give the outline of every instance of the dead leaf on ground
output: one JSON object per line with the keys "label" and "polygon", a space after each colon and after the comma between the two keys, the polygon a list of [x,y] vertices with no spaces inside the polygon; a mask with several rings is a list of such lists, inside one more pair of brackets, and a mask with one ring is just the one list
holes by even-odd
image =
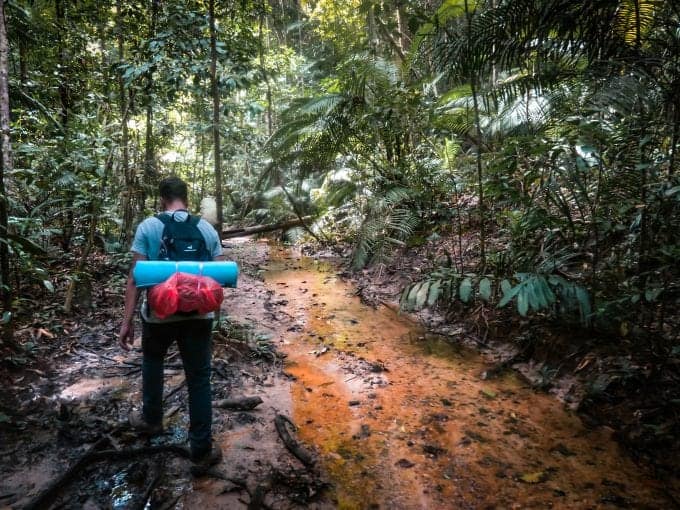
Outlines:
{"label": "dead leaf on ground", "polygon": [[528,484],[533,484],[542,483],[547,481],[549,477],[549,473],[545,471],[539,471],[531,473],[526,473],[520,476],[519,479],[521,481]]}

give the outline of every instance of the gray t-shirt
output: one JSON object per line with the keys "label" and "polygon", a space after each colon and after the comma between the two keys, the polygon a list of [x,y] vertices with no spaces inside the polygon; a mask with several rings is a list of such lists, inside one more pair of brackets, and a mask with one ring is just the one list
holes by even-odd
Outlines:
{"label": "gray t-shirt", "polygon": [[[154,216],[147,218],[138,225],[130,251],[143,255],[149,260],[157,260],[159,253],[164,226],[163,222]],[[211,319],[215,317],[213,313],[202,315],[174,315],[164,319],[160,319],[154,315],[147,305],[146,292],[141,304],[141,315],[146,322],[159,323],[173,322],[190,319]],[[217,232],[207,221],[201,218],[197,226],[204,238],[208,250],[214,258],[222,255],[223,253]],[[176,222],[186,221],[188,215],[187,211],[174,211],[174,218]],[[167,211],[162,214],[173,215],[173,211]]]}

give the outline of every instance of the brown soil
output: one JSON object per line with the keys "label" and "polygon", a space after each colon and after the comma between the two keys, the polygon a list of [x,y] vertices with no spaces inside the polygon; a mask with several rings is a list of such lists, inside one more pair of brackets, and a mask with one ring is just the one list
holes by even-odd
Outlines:
{"label": "brown soil", "polygon": [[[264,402],[251,411],[214,409],[214,437],[224,451],[224,461],[203,478],[192,477],[188,459],[168,453],[136,457],[121,461],[99,461],[87,466],[45,503],[36,508],[145,508],[222,508],[321,508],[334,506],[323,492],[327,484],[316,467],[307,468],[285,448],[274,426],[275,415],[291,416],[291,380],[282,372],[282,361],[269,339],[286,327],[276,319],[276,310],[262,281],[252,276],[258,264],[266,259],[266,244],[252,245],[237,289],[226,289],[223,326],[214,336],[213,373],[213,401],[244,396],[259,396]],[[141,353],[138,348],[129,354],[118,348],[116,337],[121,312],[124,266],[106,269],[115,283],[95,297],[93,309],[66,320],[44,310],[35,317],[35,325],[28,326],[16,335],[22,345],[35,344],[31,356],[12,355],[17,366],[2,371],[3,392],[0,401],[0,508],[29,508],[35,499],[102,438],[110,440],[107,448],[130,452],[143,446],[185,443],[188,414],[184,377],[178,352],[170,351],[166,366],[165,435],[150,441],[139,437],[127,425],[129,410],[140,407]]]}
{"label": "brown soil", "polygon": [[[508,309],[500,310],[484,305],[465,306],[458,302],[447,307],[438,306],[407,314],[428,331],[445,335],[458,344],[468,346],[481,354],[490,366],[482,375],[490,379],[512,370],[520,375],[536,390],[548,393],[575,412],[590,426],[608,428],[617,442],[641,468],[652,471],[663,483],[673,501],[672,506],[680,508],[680,355],[667,355],[674,344],[680,350],[680,335],[675,330],[675,340],[661,339],[657,333],[638,330],[623,337],[614,332],[582,328],[576,324],[561,324],[553,318],[539,315],[525,319]],[[442,260],[441,253],[455,251],[450,240],[442,239],[419,248],[403,250],[388,264],[365,269],[359,273],[345,272],[344,276],[355,285],[363,302],[374,307],[384,305],[397,310],[401,292],[407,285],[420,280]],[[465,251],[465,259],[471,264],[473,255]]]}
{"label": "brown soil", "polygon": [[[259,396],[264,402],[252,411],[215,410],[214,432],[226,459],[205,477],[191,477],[188,460],[169,452],[90,464],[50,498],[49,508],[498,508],[669,508],[676,504],[667,488],[646,467],[634,464],[612,438],[614,428],[589,426],[552,396],[536,392],[531,384],[507,371],[488,377],[494,365],[464,345],[484,343],[496,359],[503,359],[482,330],[429,315],[423,318],[443,334],[435,335],[386,306],[367,307],[337,272],[334,261],[308,257],[266,243],[229,240],[227,254],[240,262],[239,288],[226,291],[223,325],[215,336],[213,388],[215,401],[241,396]],[[183,443],[186,433],[186,395],[178,356],[170,355],[166,380],[166,435],[149,443],[131,432],[125,423],[129,410],[140,404],[139,352],[123,353],[116,344],[124,268],[107,266],[99,272],[110,284],[95,299],[95,310],[64,321],[57,309],[44,311],[18,337],[24,346],[30,341],[37,345],[25,362],[1,375],[5,390],[0,398],[0,507],[23,508],[98,441],[105,437],[114,449],[130,452],[144,445]],[[365,301],[393,303],[399,281],[414,273],[384,269],[382,273],[364,273],[357,286]],[[299,428],[291,433],[315,461],[307,467],[284,446],[274,424],[276,415],[288,416]]]}

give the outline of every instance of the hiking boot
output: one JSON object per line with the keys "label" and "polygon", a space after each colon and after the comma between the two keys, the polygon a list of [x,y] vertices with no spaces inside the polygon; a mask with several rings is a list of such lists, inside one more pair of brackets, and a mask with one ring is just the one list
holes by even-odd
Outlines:
{"label": "hiking boot", "polygon": [[152,436],[159,435],[163,433],[163,428],[162,424],[158,424],[154,425],[150,424],[145,420],[141,411],[137,410],[138,411],[132,411],[129,416],[129,423],[132,428],[137,432],[143,435]]}
{"label": "hiking boot", "polygon": [[210,451],[199,457],[192,457],[193,464],[190,469],[191,474],[194,476],[202,476],[206,474],[210,467],[216,465],[222,461],[223,456],[221,448],[217,445],[213,443]]}

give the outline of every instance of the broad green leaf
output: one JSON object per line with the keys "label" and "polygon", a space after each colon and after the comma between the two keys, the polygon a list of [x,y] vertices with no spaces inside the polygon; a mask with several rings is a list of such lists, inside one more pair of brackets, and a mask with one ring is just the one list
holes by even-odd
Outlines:
{"label": "broad green leaf", "polygon": [[[519,284],[516,286],[508,289],[504,289],[504,295],[498,305],[498,308],[501,308],[507,305],[513,298],[519,294],[524,284]],[[504,287],[503,282],[501,285],[502,289]],[[508,282],[505,279],[504,282]]]}
{"label": "broad green leaf", "polygon": [[529,306],[529,302],[527,294],[528,294],[526,287],[526,285],[522,285],[521,289],[517,295],[517,310],[521,316],[526,317],[528,310]]}
{"label": "broad green leaf", "polygon": [[45,255],[45,250],[40,246],[31,240],[21,236],[14,234],[9,233],[6,237],[21,247],[26,252],[38,255]]}
{"label": "broad green leaf", "polygon": [[456,297],[457,293],[458,286],[457,285],[457,281],[454,277],[447,282],[448,292],[448,298],[450,301],[454,301]]}
{"label": "broad green leaf", "polygon": [[461,283],[459,289],[459,294],[460,298],[464,303],[468,303],[470,301],[472,294],[472,281],[470,277],[465,277]]}
{"label": "broad green leaf", "polygon": [[422,308],[425,304],[427,300],[428,296],[429,286],[430,281],[425,281],[420,284],[420,287],[416,295],[415,304],[417,308]]}
{"label": "broad green leaf", "polygon": [[412,284],[406,287],[402,293],[400,300],[400,304],[401,308],[405,309],[410,308],[412,304],[411,299],[411,294],[413,291],[415,286],[419,285],[418,284]]}
{"label": "broad green leaf", "polygon": [[575,290],[576,294],[576,298],[579,304],[580,314],[582,322],[586,325],[590,323],[591,314],[591,310],[590,297],[586,289],[582,287],[578,286]]}
{"label": "broad green leaf", "polygon": [[485,277],[480,281],[479,286],[479,292],[480,298],[487,302],[490,300],[492,291],[491,283],[490,279]]}
{"label": "broad green leaf", "polygon": [[540,279],[534,277],[526,281],[524,293],[527,299],[528,307],[535,311],[542,309],[541,305],[538,289],[540,285]]}
{"label": "broad green leaf", "polygon": [[49,280],[43,280],[43,284],[48,291],[52,293],[54,293],[55,290],[53,285],[51,281]]}
{"label": "broad green leaf", "polygon": [[415,303],[417,294],[422,283],[423,282],[418,282],[413,285],[410,290],[409,295],[408,293],[407,304],[412,307]]}
{"label": "broad green leaf", "polygon": [[435,280],[430,286],[428,295],[427,304],[430,306],[434,305],[438,299],[440,294],[441,280]]}
{"label": "broad green leaf", "polygon": [[7,324],[11,321],[12,317],[12,312],[10,311],[5,311],[2,316],[2,318],[0,322],[2,324]]}
{"label": "broad green leaf", "polygon": [[508,294],[512,288],[512,285],[509,280],[505,279],[503,279],[500,284],[501,288],[502,291],[504,295]]}
{"label": "broad green leaf", "polygon": [[656,300],[663,291],[663,288],[650,288],[652,289],[647,289],[645,292],[645,298],[648,302],[652,302]]}

